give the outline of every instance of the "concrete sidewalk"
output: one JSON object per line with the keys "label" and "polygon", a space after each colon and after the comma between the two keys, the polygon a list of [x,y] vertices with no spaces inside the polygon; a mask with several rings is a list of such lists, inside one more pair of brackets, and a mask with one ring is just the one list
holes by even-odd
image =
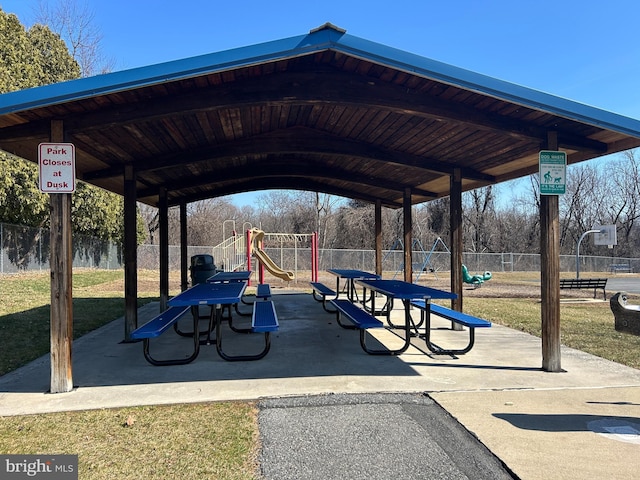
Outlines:
{"label": "concrete sidewalk", "polygon": [[[424,415],[402,416],[409,444],[415,446],[415,456],[424,456],[429,444],[427,418],[441,407],[492,452],[516,476],[523,479],[556,478],[637,478],[640,467],[640,371],[568,348],[562,350],[563,373],[541,372],[541,344],[538,338],[497,325],[476,331],[476,344],[471,353],[458,357],[426,355],[416,347],[397,357],[369,356],[359,347],[358,332],[341,329],[309,294],[284,293],[273,295],[280,321],[280,331],[272,337],[272,351],[262,360],[254,362],[225,362],[216,354],[215,347],[203,346],[197,361],[185,366],[153,367],[143,359],[141,344],[122,344],[124,323],[122,318],[74,342],[74,392],[49,395],[49,360],[48,355],[0,378],[0,416],[138,405],[262,399],[269,402],[281,402],[292,397],[326,399],[335,394],[348,394],[356,418],[365,410],[370,421],[378,411],[380,421],[388,422],[390,411],[397,411],[398,400],[387,402],[386,397],[367,403],[367,394],[405,394],[404,406],[427,393],[430,404],[424,407]],[[466,333],[445,330],[446,323],[432,333],[438,343],[466,343]],[[158,348],[187,348],[190,340],[167,333],[154,346]],[[258,348],[262,337],[230,334],[224,348],[232,349],[236,341]],[[311,416],[307,420],[317,419],[338,432],[345,426],[343,416]],[[150,304],[140,310],[140,323],[157,313],[158,304]],[[394,454],[400,447],[379,437],[379,451]],[[261,424],[262,437],[276,439],[274,424]],[[375,332],[382,342],[390,346],[399,340],[391,333]],[[320,411],[308,406],[298,411],[290,404],[291,416]],[[461,460],[447,450],[439,449],[454,462]],[[450,478],[466,478],[463,468]],[[265,420],[271,404],[262,403]],[[354,448],[358,446],[340,445],[336,449]],[[415,346],[425,349],[416,338]],[[386,478],[383,473],[372,478]],[[315,478],[301,475],[296,478]]]}

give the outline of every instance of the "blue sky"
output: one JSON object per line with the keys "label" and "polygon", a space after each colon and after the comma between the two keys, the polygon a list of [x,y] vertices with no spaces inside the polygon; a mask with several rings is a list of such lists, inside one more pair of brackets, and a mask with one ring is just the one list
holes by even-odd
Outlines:
{"label": "blue sky", "polygon": [[[74,0],[78,5],[86,5],[94,14],[94,22],[103,34],[101,45],[106,56],[114,59],[116,70],[138,67],[304,34],[328,21],[346,30],[350,34],[470,70],[635,118],[640,120],[640,41],[637,33],[640,16],[640,2],[636,0],[478,0],[450,1],[414,0],[379,1],[323,0],[318,2],[290,1],[261,1],[225,2],[213,0],[183,0],[179,2],[160,0]],[[0,0],[0,7],[6,12],[15,13],[25,25],[30,26],[39,0]],[[236,203],[246,203],[243,195]]]}

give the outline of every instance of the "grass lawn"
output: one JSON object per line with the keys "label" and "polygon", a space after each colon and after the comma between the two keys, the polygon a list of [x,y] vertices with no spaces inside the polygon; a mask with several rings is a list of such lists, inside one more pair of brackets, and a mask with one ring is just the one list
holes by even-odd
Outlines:
{"label": "grass lawn", "polygon": [[[8,417],[0,417],[0,451],[4,454],[78,454],[80,478],[111,480],[117,478],[174,479],[218,478],[243,480],[257,478],[257,410],[252,402],[227,402],[221,403],[140,407]],[[49,352],[49,326],[50,284],[48,272],[0,276],[0,290],[3,300],[0,305],[0,376]],[[73,289],[74,339],[124,315],[124,276],[122,271],[80,270],[73,274]],[[157,272],[140,271],[138,275],[139,305],[158,300],[159,281]],[[179,292],[179,277],[169,279],[171,294]]]}
{"label": "grass lawn", "polygon": [[[640,337],[618,332],[614,328],[614,318],[608,302],[560,303],[561,344],[636,368],[640,368]],[[464,298],[464,312],[540,337],[541,335],[541,321],[540,304],[538,300],[518,298],[493,298],[489,299],[473,298]]]}
{"label": "grass lawn", "polygon": [[[10,417],[0,417],[0,452],[7,454],[47,454],[78,453],[81,479],[141,478],[148,479],[182,479],[205,478],[258,479],[256,459],[259,450],[256,405],[250,402],[226,402],[205,404],[139,407]],[[50,288],[48,272],[0,276],[0,290],[3,300],[0,304],[0,376],[49,352],[49,318]],[[616,332],[608,302],[561,303],[562,344],[640,369],[640,337]],[[539,291],[530,286],[536,274],[498,274],[482,288],[465,292],[464,311],[540,337],[540,314]],[[74,303],[74,338],[78,337],[124,315],[123,271],[78,270],[73,277]],[[138,272],[139,305],[158,299],[159,283],[157,272]],[[170,295],[179,292],[179,276],[170,278]],[[447,278],[434,287],[447,288]],[[629,303],[640,303],[636,298]]]}
{"label": "grass lawn", "polygon": [[0,417],[0,451],[4,454],[78,454],[80,478],[106,480],[121,479],[182,479],[186,480],[215,478],[245,480],[256,478],[257,438],[256,407],[251,403],[219,403],[110,409],[9,417]]}

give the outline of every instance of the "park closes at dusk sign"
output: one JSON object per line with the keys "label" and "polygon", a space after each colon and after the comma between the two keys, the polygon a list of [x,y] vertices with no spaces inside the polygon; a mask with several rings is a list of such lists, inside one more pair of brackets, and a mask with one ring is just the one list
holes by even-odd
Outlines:
{"label": "park closes at dusk sign", "polygon": [[566,188],[566,153],[558,151],[539,151],[539,158],[540,186],[540,195],[556,195],[565,194]]}
{"label": "park closes at dusk sign", "polygon": [[75,166],[75,148],[73,144],[69,143],[41,143],[38,148],[39,170],[39,188],[41,192],[48,193],[73,193],[76,187]]}

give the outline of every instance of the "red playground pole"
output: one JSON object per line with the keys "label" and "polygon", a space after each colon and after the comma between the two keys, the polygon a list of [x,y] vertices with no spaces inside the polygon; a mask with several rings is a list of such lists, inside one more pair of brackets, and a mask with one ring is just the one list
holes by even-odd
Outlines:
{"label": "red playground pole", "polygon": [[312,281],[318,282],[319,264],[319,253],[318,236],[318,232],[313,232],[312,237]]}
{"label": "red playground pole", "polygon": [[315,262],[315,234],[312,234],[311,241],[311,281],[314,282],[316,281],[315,278],[316,263]]}
{"label": "red playground pole", "polygon": [[[260,285],[264,283],[264,265],[262,262],[258,262],[259,281]],[[260,250],[263,250],[263,240],[261,240],[259,246]]]}

